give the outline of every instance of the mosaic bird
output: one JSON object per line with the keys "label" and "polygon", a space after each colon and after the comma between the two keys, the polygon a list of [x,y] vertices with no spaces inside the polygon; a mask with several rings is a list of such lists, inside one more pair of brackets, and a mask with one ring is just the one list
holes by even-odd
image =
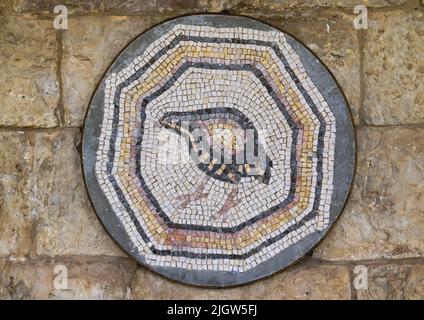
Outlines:
{"label": "mosaic bird", "polygon": [[[270,180],[272,163],[259,140],[258,133],[252,122],[241,112],[232,108],[210,108],[196,111],[178,112],[168,112],[160,118],[159,123],[166,128],[172,130],[187,141],[191,158],[200,170],[206,174],[197,190],[190,194],[177,197],[181,202],[181,207],[185,208],[192,201],[207,197],[208,193],[203,192],[206,182],[211,178],[235,185],[223,205],[213,218],[217,219],[227,213],[229,209],[237,205],[236,195],[238,194],[238,185],[242,178],[252,177],[262,183],[267,185]],[[248,150],[254,152],[255,158],[249,159]],[[254,142],[251,148],[246,144]],[[247,139],[249,129],[251,139]],[[264,155],[263,160],[257,161]]]}

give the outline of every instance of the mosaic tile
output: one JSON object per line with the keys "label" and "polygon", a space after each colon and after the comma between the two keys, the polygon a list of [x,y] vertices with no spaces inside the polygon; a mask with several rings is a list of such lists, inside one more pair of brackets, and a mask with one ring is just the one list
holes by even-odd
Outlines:
{"label": "mosaic tile", "polygon": [[174,19],[156,27],[137,38],[116,60],[110,68],[93,98],[85,124],[83,147],[84,170],[90,196],[101,221],[114,239],[140,263],[166,276],[192,284],[218,286],[246,283],[268,275],[289,265],[311,249],[325,234],[340,212],[350,187],[354,164],[354,145],[353,130],[348,108],[339,87],[325,68],[306,48],[285,33],[248,18],[213,15],[201,15]]}

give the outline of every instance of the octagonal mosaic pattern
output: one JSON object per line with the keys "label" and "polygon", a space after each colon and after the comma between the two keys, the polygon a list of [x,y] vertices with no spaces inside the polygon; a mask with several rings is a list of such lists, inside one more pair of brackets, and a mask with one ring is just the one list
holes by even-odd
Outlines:
{"label": "octagonal mosaic pattern", "polygon": [[[322,238],[341,210],[350,186],[354,164],[354,137],[349,111],[341,92],[331,75],[307,49],[287,34],[249,18],[213,15],[200,15],[175,19],[159,25],[142,35],[126,48],[109,69],[94,96],[86,120],[83,145],[84,172],[90,196],[99,218],[117,243],[140,263],[168,277],[197,285],[223,286],[246,283],[271,274],[289,265],[307,252]],[[192,133],[200,129],[210,135],[203,140],[209,142],[206,148]],[[249,141],[252,148],[252,157],[248,158]]]}

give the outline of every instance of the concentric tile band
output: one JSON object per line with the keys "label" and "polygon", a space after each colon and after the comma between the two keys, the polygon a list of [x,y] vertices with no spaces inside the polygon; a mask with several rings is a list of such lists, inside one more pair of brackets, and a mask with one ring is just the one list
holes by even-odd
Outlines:
{"label": "concentric tile band", "polygon": [[[342,209],[349,190],[354,168],[354,134],[348,107],[339,88],[325,67],[303,46],[288,35],[264,24],[244,17],[199,15],[179,18],[163,23],[140,36],[122,52],[110,68],[93,97],[84,128],[83,149],[84,172],[89,193],[99,218],[114,239],[139,262],[168,277],[197,285],[222,286],[246,283],[268,275],[287,266],[310,250],[324,235]],[[200,129],[210,134],[209,141],[214,141],[214,145],[206,148],[192,134]],[[252,163],[248,161],[249,132],[252,132],[253,147],[263,160]],[[228,149],[230,154],[227,162],[222,162]]]}

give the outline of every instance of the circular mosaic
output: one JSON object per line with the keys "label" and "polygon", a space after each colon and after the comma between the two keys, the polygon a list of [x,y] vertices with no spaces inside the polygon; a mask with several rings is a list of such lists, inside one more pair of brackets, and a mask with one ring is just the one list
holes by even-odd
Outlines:
{"label": "circular mosaic", "polygon": [[86,119],[83,138],[83,162],[85,178],[91,200],[102,223],[118,244],[141,264],[170,278],[197,285],[217,286],[236,285],[259,279],[282,269],[300,258],[321,240],[341,211],[350,188],[354,167],[354,134],[348,107],[338,86],[326,68],[301,44],[290,36],[267,25],[244,17],[212,15],[198,15],[178,18],[159,25],[141,35],[120,54],[107,72],[94,95]]}

